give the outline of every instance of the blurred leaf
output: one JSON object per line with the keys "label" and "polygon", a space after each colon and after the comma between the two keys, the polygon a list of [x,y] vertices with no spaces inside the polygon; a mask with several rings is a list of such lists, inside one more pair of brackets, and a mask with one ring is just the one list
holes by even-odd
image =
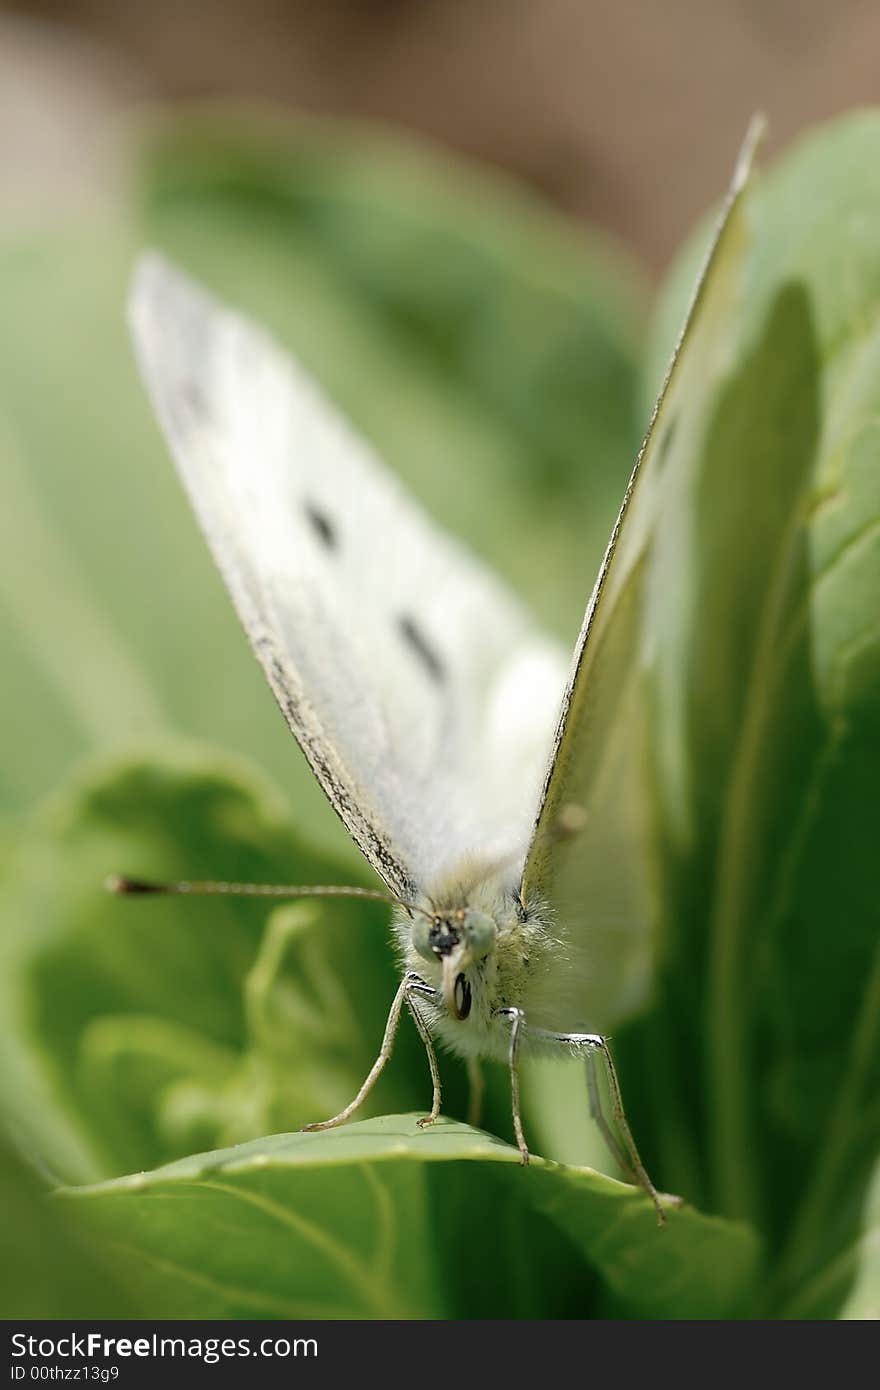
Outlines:
{"label": "blurred leaf", "polygon": [[[389,940],[389,911],[380,904],[347,899],[275,907],[264,899],[113,897],[102,886],[113,871],[151,879],[220,878],[250,882],[367,883],[366,876],[304,846],[276,793],[245,769],[213,752],[167,745],[84,773],[39,815],[17,849],[0,902],[3,997],[0,1066],[6,1109],[30,1150],[67,1180],[83,1181],[159,1163],[199,1148],[232,1142],[335,1114],[354,1095],[376,1057],[398,977]],[[423,1046],[404,1019],[393,1059],[364,1113],[430,1103],[430,1080]],[[444,1057],[444,1105],[447,1112],[465,1114],[466,1090],[461,1062]],[[510,1123],[506,1077],[502,1067],[489,1091],[489,1121],[507,1134]]]}
{"label": "blurred leaf", "polygon": [[804,1283],[796,1288],[782,1308],[783,1316],[790,1319],[825,1318],[836,1316],[845,1320],[880,1320],[880,1164],[877,1164],[870,1187],[862,1221],[850,1244],[833,1259],[822,1266]]}
{"label": "blurred leaf", "polygon": [[866,1207],[861,1235],[850,1256],[855,1266],[855,1277],[839,1317],[850,1320],[880,1320],[880,1164],[875,1169],[875,1173]]}
{"label": "blurred leaf", "polygon": [[49,1187],[30,1170],[4,1138],[0,1135],[0,1190],[3,1194],[3,1212],[0,1267],[0,1313],[5,1321],[40,1319],[124,1318],[133,1314],[133,1308],[115,1280],[111,1279],[77,1228],[76,1213],[47,1198]]}
{"label": "blurred leaf", "polygon": [[[634,1124],[666,1185],[766,1230],[781,1259],[773,1287],[776,1301],[833,1265],[858,1236],[866,1183],[880,1148],[880,918],[876,886],[876,791],[880,777],[880,244],[880,116],[864,113],[819,130],[759,183],[750,203],[753,235],[738,314],[730,329],[730,371],[716,394],[701,447],[699,485],[689,499],[679,563],[687,581],[674,620],[687,624],[680,681],[691,838],[664,830],[665,937],[656,1008],[619,1041],[630,1072],[645,1083],[629,1089]],[[674,275],[658,333],[667,343],[695,257],[692,247]]]}
{"label": "blurred leaf", "polygon": [[411,1116],[390,1115],[321,1134],[276,1135],[235,1149],[198,1155],[164,1169],[61,1195],[103,1247],[124,1286],[133,1287],[146,1317],[576,1317],[593,1312],[620,1317],[715,1317],[740,1311],[755,1281],[757,1246],[747,1230],[682,1208],[661,1231],[645,1195],[588,1170],[560,1168],[537,1159],[523,1171],[516,1150],[448,1120],[421,1132]]}
{"label": "blurred leaf", "polygon": [[[114,898],[102,888],[107,874],[118,870],[149,878],[229,878],[247,881],[352,882],[348,868],[306,849],[289,827],[275,795],[219,756],[178,750],[175,757],[132,758],[84,777],[44,812],[22,845],[4,904],[7,1003],[4,1015],[18,1044],[29,1045],[52,1086],[58,1108],[73,1115],[100,1155],[98,1174],[155,1164],[193,1148],[192,1140],[251,1137],[281,1119],[291,1125],[323,1117],[312,1110],[345,1089],[352,1095],[372,1062],[397,981],[390,950],[376,947],[387,934],[388,911],[377,904],[340,900],[325,908],[280,909],[261,945],[261,931],[273,905],[260,901]],[[33,1083],[18,1065],[8,1068],[7,1092],[19,1092],[17,1123],[38,1133],[47,1120],[44,1095],[28,1115]],[[384,1103],[394,1096],[395,1078],[406,1074],[407,1046],[403,1040],[399,1067],[390,1072]],[[284,1060],[292,1071],[283,1099],[273,1091]],[[429,1084],[419,1048],[413,1047],[425,1096]],[[310,1066],[320,1069],[327,1092],[308,1078]],[[305,957],[305,975],[294,973]]]}

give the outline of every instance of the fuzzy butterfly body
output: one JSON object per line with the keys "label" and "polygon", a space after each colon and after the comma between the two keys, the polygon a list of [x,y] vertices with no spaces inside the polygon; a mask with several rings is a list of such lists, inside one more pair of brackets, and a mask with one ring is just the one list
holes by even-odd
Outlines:
{"label": "fuzzy butterfly body", "polygon": [[401,1012],[408,1007],[428,1049],[438,1112],[439,1081],[432,1037],[464,1056],[509,1059],[518,1141],[527,1157],[519,1116],[517,1064],[521,1047],[602,1056],[624,1155],[600,1113],[595,1077],[589,1071],[591,1107],[616,1153],[657,1200],[626,1127],[609,1051],[598,1029],[636,1007],[648,986],[654,938],[648,805],[648,735],[645,692],[651,607],[674,562],[675,506],[697,452],[707,392],[699,383],[724,369],[725,322],[738,285],[745,236],[742,206],[755,134],[747,142],[596,583],[571,663],[489,571],[428,519],[305,374],[262,329],[222,305],[158,255],[144,256],[134,281],[130,317],[141,371],[187,492],[246,632],[290,728],[337,813],[396,903],[394,921],[403,972],[379,1060],[353,1103],[326,1125],[352,1114],[385,1064]]}

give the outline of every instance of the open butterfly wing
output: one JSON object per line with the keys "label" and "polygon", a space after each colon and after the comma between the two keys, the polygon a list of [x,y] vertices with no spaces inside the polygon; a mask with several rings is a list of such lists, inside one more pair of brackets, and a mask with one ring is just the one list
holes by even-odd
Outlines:
{"label": "open butterfly wing", "polygon": [[[526,1012],[551,1028],[601,1028],[631,1011],[642,999],[650,972],[656,914],[649,818],[651,794],[647,670],[669,661],[669,653],[652,651],[652,605],[684,602],[675,582],[684,562],[689,490],[692,486],[708,412],[731,352],[730,331],[748,237],[743,199],[761,126],[755,121],[746,140],[622,506],[581,628],[520,891],[525,905],[545,904],[567,949],[557,979],[536,979]],[[684,802],[683,769],[674,728],[664,731],[665,751]]]}
{"label": "open butterfly wing", "polygon": [[174,459],[244,627],[286,719],[328,797],[363,853],[394,893],[408,898],[458,858],[476,850],[524,855],[564,678],[564,661],[497,581],[424,516],[322,394],[267,333],[223,306],[156,254],[140,262],[131,296],[130,317],[139,364]]}

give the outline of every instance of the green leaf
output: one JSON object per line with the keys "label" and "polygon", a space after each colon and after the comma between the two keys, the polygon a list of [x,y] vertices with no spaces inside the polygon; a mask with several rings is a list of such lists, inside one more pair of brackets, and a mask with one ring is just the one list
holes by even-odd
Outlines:
{"label": "green leaf", "polygon": [[[839,1317],[849,1320],[880,1320],[880,1165],[877,1165],[865,1209],[862,1233],[851,1251],[840,1261],[834,1273],[840,1274],[840,1265],[853,1267],[854,1276]],[[823,1283],[828,1283],[828,1271],[823,1273]],[[823,1308],[829,1306],[827,1295],[823,1302]]]}
{"label": "green leaf", "polygon": [[755,1280],[757,1257],[755,1239],[742,1228],[684,1209],[673,1212],[661,1231],[645,1195],[586,1169],[565,1169],[537,1159],[523,1171],[516,1150],[453,1121],[420,1131],[411,1116],[390,1115],[321,1134],[278,1135],[233,1149],[195,1156],[156,1171],[62,1194],[124,1285],[134,1289],[144,1316],[466,1318],[526,1316],[715,1317],[739,1312]]}
{"label": "green leaf", "polygon": [[[728,372],[710,405],[699,461],[699,482],[686,504],[679,564],[685,579],[675,610],[659,608],[656,643],[662,650],[667,625],[684,623],[677,718],[684,733],[690,836],[663,825],[665,939],[655,1008],[619,1042],[631,1074],[651,1079],[652,1095],[630,1088],[633,1123],[667,1184],[731,1216],[746,1217],[766,1231],[779,1257],[769,1306],[782,1307],[802,1282],[818,1280],[858,1238],[866,1184],[880,1148],[880,915],[876,887],[876,792],[880,770],[880,391],[880,116],[864,113],[834,123],[809,137],[760,181],[751,201],[752,238],[737,315],[730,325]],[[658,332],[667,343],[696,254],[691,247],[673,278]],[[660,764],[659,798],[670,799]]]}
{"label": "green leaf", "polygon": [[[386,944],[388,912],[377,904],[340,900],[319,911],[311,905],[277,911],[265,936],[261,935],[272,905],[260,901],[117,898],[104,891],[104,878],[117,871],[148,878],[228,878],[261,882],[354,882],[348,868],[308,849],[288,826],[284,804],[259,779],[213,753],[179,748],[113,763],[84,775],[41,814],[20,847],[3,902],[7,1036],[17,1044],[6,1069],[7,1095],[16,1096],[15,1121],[41,1151],[40,1132],[54,1108],[69,1115],[96,1153],[92,1177],[160,1162],[209,1141],[253,1136],[281,1121],[291,1125],[322,1117],[311,1108],[332,1103],[341,1088],[353,1093],[371,1063],[397,979]],[[406,1039],[400,1064],[380,1099],[394,1099],[394,1077],[406,1073]],[[47,1155],[53,1167],[65,1162],[53,1146]],[[310,1078],[309,1066],[320,1068],[325,1086]],[[46,1116],[45,1087],[55,1098]],[[291,1081],[275,1092],[286,1068]]]}
{"label": "green leaf", "polygon": [[782,1315],[790,1319],[827,1318],[835,1316],[844,1320],[877,1320],[880,1316],[880,1178],[880,1165],[876,1165],[861,1224],[851,1241],[837,1256],[818,1267],[812,1275],[792,1290],[776,1279],[776,1288],[789,1295],[782,1307]]}
{"label": "green leaf", "polygon": [[[278,794],[252,771],[212,751],[181,745],[157,745],[150,752],[86,770],[39,814],[14,853],[0,901],[1,992],[0,1079],[7,1113],[31,1151],[67,1180],[88,1180],[155,1164],[188,1152],[322,1119],[351,1100],[376,1057],[398,978],[389,937],[389,910],[378,903],[344,898],[276,907],[262,899],[114,897],[103,889],[107,876],[119,872],[154,880],[222,878],[251,882],[367,884],[368,878],[304,844]],[[365,1111],[430,1105],[430,1080],[423,1047],[405,1020],[394,1057]],[[444,1101],[448,1112],[466,1113],[464,1070],[456,1059],[444,1059]],[[510,1131],[505,1071],[499,1066],[488,1096],[490,1123]]]}
{"label": "green leaf", "polygon": [[48,1199],[49,1186],[28,1167],[3,1134],[0,1138],[0,1188],[3,1194],[3,1258],[0,1264],[0,1306],[4,1320],[112,1318],[131,1317],[135,1309],[116,1281],[111,1279],[80,1232],[75,1213]]}

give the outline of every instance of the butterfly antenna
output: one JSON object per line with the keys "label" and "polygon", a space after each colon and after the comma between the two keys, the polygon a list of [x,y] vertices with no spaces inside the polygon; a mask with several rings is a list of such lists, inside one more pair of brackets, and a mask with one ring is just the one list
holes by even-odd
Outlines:
{"label": "butterfly antenna", "polygon": [[106,890],[116,895],[131,896],[150,895],[173,896],[229,896],[291,898],[341,897],[365,899],[402,907],[410,911],[418,912],[432,920],[432,915],[419,905],[397,898],[381,891],[349,885],[290,885],[217,881],[152,881],[121,875],[111,875],[105,881]]}

